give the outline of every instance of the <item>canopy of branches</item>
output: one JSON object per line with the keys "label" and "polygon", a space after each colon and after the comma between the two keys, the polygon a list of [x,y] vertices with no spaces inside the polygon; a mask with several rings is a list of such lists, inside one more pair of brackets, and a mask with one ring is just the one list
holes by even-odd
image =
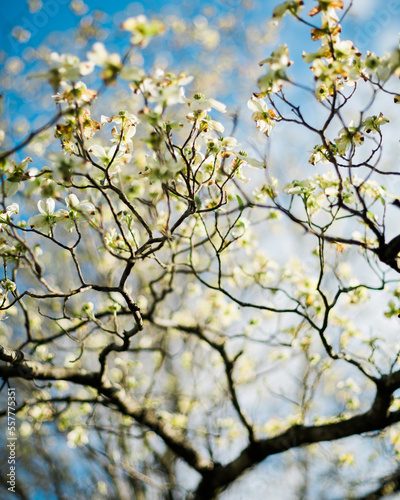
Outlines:
{"label": "canopy of branches", "polygon": [[[276,5],[258,32],[238,23],[244,4],[233,5],[222,14],[216,7],[190,20],[172,14],[156,17],[141,14],[124,16],[108,42],[100,11],[83,18],[74,34],[74,45],[54,50],[42,44],[20,57],[3,53],[0,129],[0,353],[2,449],[17,436],[14,455],[0,465],[2,498],[14,493],[25,500],[41,491],[48,498],[144,499],[379,498],[400,491],[399,459],[400,381],[398,322],[400,315],[400,241],[398,219],[400,192],[398,156],[400,84],[400,49],[380,54],[359,49],[345,32],[354,2],[293,0]],[[25,42],[30,34],[22,25],[13,30],[13,39]],[[235,101],[234,87],[248,90],[241,110]],[[176,59],[156,59],[164,44],[177,54]],[[30,1],[32,13],[50,4]],[[83,14],[86,5],[75,0],[72,8]],[[190,43],[197,46],[189,56],[183,52]],[[254,59],[261,49],[263,59],[258,67]],[[234,45],[245,38],[247,50]],[[16,477],[7,476],[15,463]]]}

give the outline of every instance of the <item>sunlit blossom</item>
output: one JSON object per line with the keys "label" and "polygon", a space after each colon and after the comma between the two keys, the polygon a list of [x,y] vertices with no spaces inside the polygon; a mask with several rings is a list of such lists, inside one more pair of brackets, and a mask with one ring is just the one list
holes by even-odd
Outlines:
{"label": "sunlit blossom", "polygon": [[264,134],[268,137],[275,125],[278,118],[273,110],[269,109],[266,103],[263,99],[253,96],[248,102],[248,106],[251,111],[253,111],[252,118],[256,123],[257,128]]}
{"label": "sunlit blossom", "polygon": [[69,213],[65,210],[61,209],[54,212],[55,206],[55,200],[49,197],[46,201],[40,200],[37,205],[39,212],[41,213],[32,217],[28,220],[28,224],[31,228],[36,229],[40,229],[44,232],[48,234],[50,233],[53,226],[57,221],[65,220]]}

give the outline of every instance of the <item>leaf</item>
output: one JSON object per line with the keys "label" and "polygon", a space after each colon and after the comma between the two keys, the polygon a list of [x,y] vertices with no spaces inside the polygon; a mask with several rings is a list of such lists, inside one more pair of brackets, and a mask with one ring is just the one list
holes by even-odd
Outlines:
{"label": "leaf", "polygon": [[237,194],[236,193],[237,202],[238,200],[239,209],[242,210],[244,209],[244,203],[241,197]]}

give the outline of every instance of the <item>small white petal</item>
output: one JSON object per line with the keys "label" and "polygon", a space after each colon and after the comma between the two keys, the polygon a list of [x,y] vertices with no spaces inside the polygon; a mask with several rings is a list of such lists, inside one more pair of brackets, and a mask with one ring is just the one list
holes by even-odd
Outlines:
{"label": "small white petal", "polygon": [[214,99],[210,98],[208,100],[211,106],[218,111],[224,113],[226,112],[226,105]]}
{"label": "small white petal", "polygon": [[52,215],[54,211],[55,206],[55,202],[52,198],[48,198],[45,203],[45,213],[48,215]]}
{"label": "small white petal", "polygon": [[104,147],[103,147],[99,145],[93,145],[89,147],[89,152],[93,153],[96,157],[101,158],[106,157],[107,155],[105,151]]}
{"label": "small white petal", "polygon": [[86,216],[94,215],[95,213],[95,207],[91,202],[84,200],[86,201],[82,201],[77,208],[77,212],[78,211]]}
{"label": "small white petal", "polygon": [[6,208],[7,212],[12,213],[18,214],[19,212],[19,205],[16,203],[14,203],[12,204]]}
{"label": "small white petal", "polygon": [[38,204],[37,204],[39,212],[44,215],[49,215],[53,214],[55,205],[55,203],[53,199],[49,198],[44,202],[43,200],[39,200]]}
{"label": "small white petal", "polygon": [[252,97],[248,102],[248,108],[253,111],[256,112],[264,112],[268,111],[268,107],[265,101],[260,98]]}
{"label": "small white petal", "polygon": [[67,196],[65,200],[67,205],[68,206],[72,209],[76,209],[76,208],[79,204],[79,200],[75,194],[71,194]]}
{"label": "small white petal", "polygon": [[36,228],[48,227],[48,220],[47,216],[39,214],[32,217],[28,220],[28,225],[29,225],[33,228],[38,229]]}

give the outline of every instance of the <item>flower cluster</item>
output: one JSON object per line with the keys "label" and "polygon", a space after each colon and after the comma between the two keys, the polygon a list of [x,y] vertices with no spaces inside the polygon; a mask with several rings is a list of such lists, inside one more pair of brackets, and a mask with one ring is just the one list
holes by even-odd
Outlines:
{"label": "flower cluster", "polygon": [[275,7],[273,11],[272,18],[275,20],[280,20],[285,14],[289,13],[293,15],[299,15],[304,5],[303,0],[290,0],[282,3]]}
{"label": "flower cluster", "polygon": [[104,82],[110,83],[113,82],[123,67],[120,55],[116,53],[109,54],[106,49],[104,45],[100,42],[96,42],[93,46],[92,51],[87,54],[89,60],[92,64],[103,68],[103,69],[100,75]]}
{"label": "flower cluster", "polygon": [[287,44],[281,44],[273,51],[270,57],[260,62],[260,66],[267,64],[267,74],[258,80],[258,85],[262,92],[271,93],[276,93],[280,91],[284,81],[288,81],[288,77],[286,73],[287,68],[293,63],[289,58],[289,50]]}
{"label": "flower cluster", "polygon": [[161,34],[165,31],[165,27],[163,23],[159,20],[155,20],[149,21],[143,14],[138,16],[129,18],[124,21],[121,26],[122,29],[130,32],[132,36],[131,37],[131,41],[132,45],[137,45],[141,47],[145,47],[153,37]]}
{"label": "flower cluster", "polygon": [[69,231],[73,230],[78,222],[86,222],[93,218],[95,214],[95,208],[93,204],[86,200],[79,202],[78,198],[73,194],[69,194],[65,200],[68,210],[60,209],[55,212],[55,201],[50,198],[45,201],[39,200],[38,205],[38,209],[40,213],[30,218],[28,224],[31,228],[36,230],[40,229],[47,234],[51,234],[54,226],[58,223],[64,224],[65,228]]}
{"label": "flower cluster", "polygon": [[50,56],[50,70],[46,73],[42,73],[36,76],[43,78],[47,78],[56,93],[62,83],[71,83],[78,81],[83,76],[89,75],[94,69],[94,64],[89,61],[81,61],[77,56],[68,54],[60,54],[53,52]]}
{"label": "flower cluster", "polygon": [[320,209],[330,207],[340,198],[342,202],[351,205],[357,204],[360,195],[362,196],[366,207],[373,204],[378,200],[384,205],[396,198],[395,196],[387,192],[385,188],[374,181],[370,180],[366,181],[353,175],[351,179],[347,177],[340,179],[332,170],[328,170],[325,174],[317,174],[305,180],[295,180],[285,186],[283,191],[292,196],[297,196],[301,197],[311,215],[317,213]]}

